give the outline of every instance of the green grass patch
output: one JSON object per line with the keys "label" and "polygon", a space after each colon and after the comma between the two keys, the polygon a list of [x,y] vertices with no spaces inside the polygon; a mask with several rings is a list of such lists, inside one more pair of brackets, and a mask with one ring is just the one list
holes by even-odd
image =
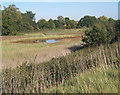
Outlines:
{"label": "green grass patch", "polygon": [[114,67],[106,67],[103,65],[101,66],[96,68],[92,68],[92,69],[85,72],[79,75],[77,75],[77,77],[72,78],[65,83],[66,84],[61,84],[61,85],[56,87],[52,87],[47,90],[48,93],[118,93],[118,69],[117,69]]}

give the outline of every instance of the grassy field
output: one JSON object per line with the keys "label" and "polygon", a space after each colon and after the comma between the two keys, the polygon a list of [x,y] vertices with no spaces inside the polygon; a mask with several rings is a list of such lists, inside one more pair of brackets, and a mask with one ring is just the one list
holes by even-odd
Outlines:
{"label": "grassy field", "polygon": [[[85,30],[86,29],[73,29],[67,30],[68,29],[64,30],[52,30],[38,31],[32,32],[21,34],[21,36],[17,35],[18,36],[4,36],[2,39],[2,54],[3,64],[4,68],[9,68],[9,67],[13,68],[18,66],[22,64],[25,61],[30,61],[32,62],[36,57],[36,63],[39,63],[50,60],[51,58],[56,57],[63,56],[71,52],[68,48],[75,45],[80,45],[82,43],[81,40],[81,35],[83,35]],[[61,39],[56,43],[51,44],[45,43],[33,43],[33,41],[38,40],[44,40],[47,39]]]}
{"label": "grassy field", "polygon": [[120,60],[119,55],[119,41],[115,43],[110,45],[102,45],[98,47],[87,47],[77,51],[64,56],[58,58],[54,58],[47,62],[43,62],[42,64],[34,64],[36,63],[33,59],[33,62],[24,62],[24,64],[14,69],[7,69],[3,70],[3,92],[8,93],[19,93],[17,92],[26,93],[76,93],[117,93],[118,91],[118,83],[119,85],[118,77],[118,73]]}

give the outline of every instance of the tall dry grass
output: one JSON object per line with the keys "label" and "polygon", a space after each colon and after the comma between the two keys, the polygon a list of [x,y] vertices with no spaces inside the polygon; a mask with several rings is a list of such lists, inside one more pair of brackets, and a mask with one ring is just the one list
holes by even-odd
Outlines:
{"label": "tall dry grass", "polygon": [[[106,66],[105,67],[105,69],[110,67],[114,67],[117,69],[118,69],[120,61],[120,42],[116,42],[116,43],[109,45],[103,45],[95,47],[88,47],[78,51],[72,53],[64,57],[56,58],[54,58],[48,62],[47,62],[40,64],[34,64],[34,62],[30,63],[29,63],[26,61],[22,66],[18,67],[15,69],[7,69],[3,70],[3,81],[2,92],[5,93],[47,93],[49,88],[54,87],[59,87],[59,85],[65,85],[66,81],[80,74],[82,74],[90,69],[94,68],[99,67],[102,65]],[[84,87],[84,90],[87,89],[87,85],[85,89]],[[74,89],[76,89],[75,87]]]}

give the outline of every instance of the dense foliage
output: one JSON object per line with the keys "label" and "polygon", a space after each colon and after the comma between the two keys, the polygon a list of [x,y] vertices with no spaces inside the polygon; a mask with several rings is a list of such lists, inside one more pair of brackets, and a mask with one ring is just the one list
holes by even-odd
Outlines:
{"label": "dense foliage", "polygon": [[84,16],[83,19],[82,17],[78,23],[78,27],[84,27],[82,26],[90,27],[94,25],[97,21],[97,18],[94,16]]}
{"label": "dense foliage", "polygon": [[50,20],[46,21],[45,19],[41,19],[36,22],[35,19],[35,13],[34,13],[31,11],[26,11],[26,13],[22,13],[18,10],[20,9],[18,8],[13,4],[14,5],[9,5],[9,6],[4,8],[4,10],[2,10],[2,23],[3,21],[2,25],[3,29],[2,27],[2,35],[15,35],[21,31],[37,30],[44,29],[53,29],[58,28],[63,29],[67,28],[71,29],[72,28],[76,28],[77,24],[77,22],[76,21],[65,18],[63,16],[59,16],[58,15],[57,20],[48,19]]}
{"label": "dense foliage", "polygon": [[36,25],[34,16],[35,16],[34,12],[33,14],[32,11],[28,11],[25,13],[21,13],[18,8],[14,5],[9,5],[8,7],[3,10],[2,11],[2,35],[17,35],[15,34],[19,31],[26,30],[32,30],[36,29]]}
{"label": "dense foliage", "polygon": [[111,18],[107,19],[109,18],[102,16],[103,17],[99,17],[97,22],[95,23],[94,24],[91,28],[90,30],[85,31],[85,35],[83,39],[84,42],[88,45],[95,45],[106,44],[110,44],[118,40],[118,37],[120,37],[119,34],[119,26],[120,28],[118,21],[115,20]]}

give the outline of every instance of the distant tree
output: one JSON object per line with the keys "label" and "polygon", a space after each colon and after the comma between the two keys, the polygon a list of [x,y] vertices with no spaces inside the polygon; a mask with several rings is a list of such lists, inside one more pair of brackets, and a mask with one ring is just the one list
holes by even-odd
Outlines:
{"label": "distant tree", "polygon": [[10,35],[14,34],[15,35],[19,29],[21,25],[21,23],[22,17],[20,12],[18,8],[13,4],[14,5],[10,5],[2,11],[2,35]]}
{"label": "distant tree", "polygon": [[77,27],[77,22],[73,20],[71,20],[69,21],[70,25],[70,26],[72,29]]}
{"label": "distant tree", "polygon": [[57,18],[60,23],[65,23],[65,18],[62,16],[58,16]]}
{"label": "distant tree", "polygon": [[30,25],[32,28],[32,30],[35,30],[37,27],[35,20],[35,13],[34,13],[31,11],[26,11],[26,13],[28,17]]}
{"label": "distant tree", "polygon": [[67,29],[70,29],[71,27],[70,22],[69,24],[70,20],[69,17],[66,17],[65,20],[65,24]]}
{"label": "distant tree", "polygon": [[63,16],[59,16],[57,17],[59,24],[59,28],[64,28],[65,22],[65,18]]}
{"label": "distant tree", "polygon": [[115,24],[116,22],[117,21],[112,18],[109,18],[108,21],[110,23]]}
{"label": "distant tree", "polygon": [[25,13],[20,14],[22,15],[22,19],[21,30],[24,30],[22,31],[27,30],[32,30],[31,23],[32,22],[28,15]]}
{"label": "distant tree", "polygon": [[67,29],[69,29],[73,28],[71,29],[76,28],[77,24],[77,22],[73,20],[70,20],[67,16],[65,19],[65,24]]}
{"label": "distant tree", "polygon": [[31,11],[26,11],[26,13],[22,13],[22,30],[35,30],[37,27],[37,25],[35,21],[35,13],[34,13]]}
{"label": "distant tree", "polygon": [[50,29],[54,29],[55,28],[55,24],[53,20],[51,18],[48,22],[48,28]]}
{"label": "distant tree", "polygon": [[35,21],[35,13],[34,13],[31,11],[26,11],[27,16],[33,21]]}
{"label": "distant tree", "polygon": [[48,28],[48,24],[46,20],[44,19],[40,19],[37,23],[39,28],[42,29],[44,29]]}
{"label": "distant tree", "polygon": [[104,16],[101,16],[97,19],[103,22],[107,22],[108,20],[108,18]]}
{"label": "distant tree", "polygon": [[58,20],[54,20],[54,23],[56,28],[60,28],[60,24]]}
{"label": "distant tree", "polygon": [[97,22],[97,18],[94,16],[85,16],[79,20],[77,27],[83,27],[84,26],[88,27],[95,26],[93,25]]}
{"label": "distant tree", "polygon": [[2,9],[2,35],[16,35],[16,34],[20,32],[18,31],[33,30],[37,29],[37,25],[35,21],[35,13],[34,13],[31,11],[26,11],[26,13],[21,13],[17,7],[13,4],[11,5],[10,5],[6,8],[5,6],[3,11]]}
{"label": "distant tree", "polygon": [[65,17],[65,23],[66,23],[71,19],[69,17]]}

